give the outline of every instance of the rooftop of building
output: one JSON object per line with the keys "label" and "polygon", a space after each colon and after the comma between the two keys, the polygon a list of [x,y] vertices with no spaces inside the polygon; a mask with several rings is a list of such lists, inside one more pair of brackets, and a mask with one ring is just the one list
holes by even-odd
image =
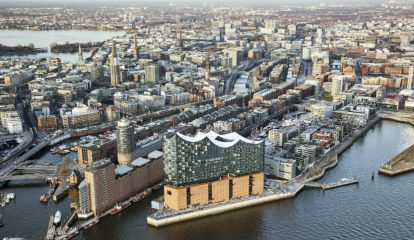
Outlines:
{"label": "rooftop of building", "polygon": [[90,170],[97,170],[105,167],[113,163],[111,161],[109,158],[104,158],[106,159],[99,160],[95,162],[90,166]]}
{"label": "rooftop of building", "polygon": [[133,171],[134,169],[130,167],[123,165],[118,165],[115,169],[115,174],[119,176],[121,176],[127,174],[129,172]]}
{"label": "rooftop of building", "polygon": [[198,132],[196,135],[192,136],[187,136],[177,132],[177,136],[186,141],[194,143],[199,142],[205,139],[206,138],[211,142],[217,146],[223,148],[227,148],[233,146],[240,141],[251,144],[260,144],[264,141],[256,141],[245,138],[242,136],[234,132],[227,134],[225,134],[221,135],[213,131],[210,131],[206,133],[202,132]]}

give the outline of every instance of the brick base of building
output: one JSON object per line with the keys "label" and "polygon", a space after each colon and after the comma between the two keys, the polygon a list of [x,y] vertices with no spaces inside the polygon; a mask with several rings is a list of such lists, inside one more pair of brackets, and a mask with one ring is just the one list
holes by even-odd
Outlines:
{"label": "brick base of building", "polygon": [[164,186],[164,199],[166,207],[177,210],[181,210],[190,207],[201,205],[206,205],[210,203],[215,203],[227,201],[231,199],[243,197],[250,195],[257,195],[262,193],[264,189],[264,172],[259,172],[248,175],[235,177],[223,177],[220,179],[215,181],[184,186],[178,186],[168,185]]}

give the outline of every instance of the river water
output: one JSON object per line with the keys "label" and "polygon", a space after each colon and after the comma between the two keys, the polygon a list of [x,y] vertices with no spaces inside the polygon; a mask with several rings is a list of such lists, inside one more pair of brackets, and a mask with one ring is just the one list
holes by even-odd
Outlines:
{"label": "river water", "polygon": [[[122,34],[122,32],[108,31],[73,30],[42,31],[16,30],[0,30],[0,44],[9,46],[26,45],[33,43],[36,48],[47,48],[53,43],[63,44],[67,42],[72,43],[78,42],[83,43],[90,42],[103,41],[109,39],[114,36]],[[15,55],[11,56],[4,56],[0,58],[37,58],[60,57],[63,62],[77,62],[77,54],[63,53],[55,54],[57,53],[42,53],[19,56]],[[87,53],[85,53],[85,58],[87,57]]]}
{"label": "river water", "polygon": [[[380,166],[414,142],[414,128],[408,125],[389,121],[381,121],[364,136],[358,140],[344,153],[340,156],[338,165],[327,172],[321,182],[333,182],[345,177],[356,177],[360,180],[359,184],[325,191],[315,189],[302,191],[294,198],[288,199],[205,218],[190,221],[157,229],[147,225],[146,220],[151,200],[161,195],[163,191],[159,190],[146,199],[132,206],[120,214],[103,218],[100,223],[89,229],[81,232],[77,239],[215,239],[365,239],[414,239],[414,208],[412,187],[414,182],[414,172],[392,178],[376,174],[372,182],[371,173],[377,170]],[[0,236],[24,236],[33,239],[40,239],[44,236],[47,226],[47,216],[58,208],[64,212],[64,217],[68,214],[68,198],[57,205],[53,203],[43,206],[38,203],[39,196],[47,188],[33,187],[12,189],[18,195],[15,202],[0,210],[4,216],[5,227],[0,229]]]}

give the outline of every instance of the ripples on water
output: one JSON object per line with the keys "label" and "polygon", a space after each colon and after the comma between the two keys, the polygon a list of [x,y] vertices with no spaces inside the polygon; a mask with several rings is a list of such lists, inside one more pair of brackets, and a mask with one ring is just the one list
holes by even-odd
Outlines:
{"label": "ripples on water", "polygon": [[[381,165],[410,145],[414,143],[414,130],[411,126],[387,121],[382,121],[367,133],[365,137],[358,140],[345,153],[340,156],[338,166],[328,171],[321,181],[326,182],[333,182],[345,177],[351,177],[355,176],[360,180],[359,184],[325,191],[319,190],[304,190],[295,198],[284,200],[210,217],[177,224],[157,229],[147,226],[146,219],[150,205],[150,200],[162,194],[161,189],[140,203],[135,204],[119,215],[106,217],[97,225],[81,233],[78,239],[208,239],[216,240],[226,239],[316,239],[414,239],[414,221],[413,194],[414,173],[410,173],[393,178],[375,174],[375,180],[371,181],[372,171],[376,172]],[[32,232],[33,236],[41,236],[37,232],[46,230],[47,220],[42,216],[42,222],[29,220],[44,214],[39,210],[31,211],[25,207],[25,211],[29,219],[18,221],[22,225],[32,223],[26,233]],[[28,202],[28,206],[40,208],[37,202],[40,191],[32,189],[36,203]],[[18,231],[14,231],[14,235],[20,235]],[[25,215],[18,215],[19,219]]]}

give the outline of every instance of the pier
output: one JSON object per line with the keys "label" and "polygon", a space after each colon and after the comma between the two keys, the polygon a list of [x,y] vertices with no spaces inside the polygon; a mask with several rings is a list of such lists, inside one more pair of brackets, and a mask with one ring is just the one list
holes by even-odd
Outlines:
{"label": "pier", "polygon": [[305,184],[305,187],[310,188],[321,188],[322,190],[326,190],[340,187],[353,184],[357,184],[358,182],[359,181],[355,178],[351,179],[341,179],[340,181],[332,183],[323,183],[313,182],[309,182]]}
{"label": "pier", "polygon": [[379,173],[391,176],[393,176],[404,173],[409,172],[414,170],[414,144],[413,144],[388,162],[379,168]]}
{"label": "pier", "polygon": [[56,228],[53,223],[54,219],[54,215],[50,216],[49,221],[48,228],[46,236],[46,238],[44,239],[49,240],[54,240],[55,236]]}

